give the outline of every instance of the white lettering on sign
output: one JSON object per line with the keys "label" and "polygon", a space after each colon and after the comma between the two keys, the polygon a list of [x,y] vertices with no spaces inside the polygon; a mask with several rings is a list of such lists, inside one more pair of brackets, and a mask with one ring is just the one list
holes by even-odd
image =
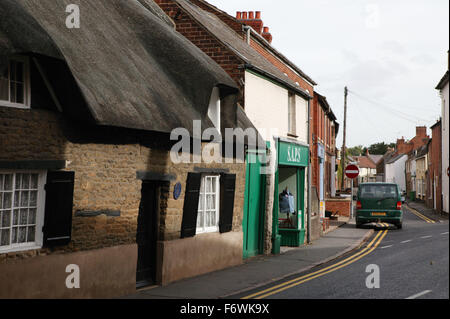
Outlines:
{"label": "white lettering on sign", "polygon": [[288,158],[287,157],[288,162],[301,162],[301,150],[297,148],[293,148],[290,146],[288,146],[287,154]]}

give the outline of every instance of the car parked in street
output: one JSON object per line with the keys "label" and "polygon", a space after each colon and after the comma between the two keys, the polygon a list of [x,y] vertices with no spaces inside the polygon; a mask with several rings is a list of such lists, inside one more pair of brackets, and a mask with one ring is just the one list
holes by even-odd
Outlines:
{"label": "car parked in street", "polygon": [[357,194],[356,215],[356,227],[358,228],[367,223],[376,222],[384,222],[394,224],[398,229],[402,228],[403,215],[402,212],[402,201],[401,192],[397,184],[389,183],[364,183],[359,185]]}

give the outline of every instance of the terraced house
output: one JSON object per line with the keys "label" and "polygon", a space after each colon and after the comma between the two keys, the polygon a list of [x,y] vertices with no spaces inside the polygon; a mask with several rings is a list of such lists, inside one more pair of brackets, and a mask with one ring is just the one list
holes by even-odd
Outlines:
{"label": "terraced house", "polygon": [[[245,182],[245,163],[234,156],[230,159],[219,153],[219,161],[207,163],[201,160],[202,152],[211,141],[211,136],[196,135],[195,123],[224,136],[224,128],[253,128],[250,121],[236,103],[240,89],[218,64],[174,30],[174,24],[152,0],[76,0],[46,1],[24,0],[1,0],[0,5],[0,298],[53,297],[108,297],[133,293],[136,288],[154,283],[163,284],[242,263],[243,221]],[[74,3],[80,7],[81,28],[66,28],[66,6]],[[172,151],[180,136],[171,139],[171,134],[177,127],[188,133],[190,148]],[[67,270],[74,265],[79,269],[80,288],[71,290],[66,286]],[[185,154],[191,160],[178,164],[172,159]]]}
{"label": "terraced house", "polygon": [[[300,246],[308,240],[311,232],[308,228],[312,223],[309,201],[309,143],[310,129],[308,119],[315,82],[271,45],[272,36],[262,22],[260,12],[238,12],[236,17],[231,16],[203,0],[156,0],[160,6],[174,22],[178,31],[213,59],[230,75],[242,91],[238,102],[267,143],[269,151],[263,154],[247,154],[248,158],[265,157],[265,161],[247,166],[246,190],[243,228],[244,232],[244,258],[264,253],[278,253],[281,246]],[[292,205],[283,209],[281,201],[293,196]],[[260,166],[266,167],[266,175],[260,175]],[[319,219],[316,219],[316,228],[320,227]]]}
{"label": "terraced house", "polygon": [[[326,210],[335,213],[339,211],[343,213],[342,209],[338,208],[336,199],[332,199],[336,196],[336,160],[337,156],[336,139],[339,129],[339,124],[330,106],[326,97],[314,91],[314,98],[312,106],[311,118],[313,123],[311,135],[312,169],[312,205],[318,205],[318,209],[314,210],[313,214],[317,212],[316,218],[320,217],[324,219]],[[319,234],[316,233],[313,237],[317,238]]]}

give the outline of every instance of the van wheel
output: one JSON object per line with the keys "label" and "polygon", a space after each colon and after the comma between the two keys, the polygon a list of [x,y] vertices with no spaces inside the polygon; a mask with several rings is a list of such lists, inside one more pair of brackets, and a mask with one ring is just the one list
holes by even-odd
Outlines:
{"label": "van wheel", "polygon": [[356,228],[361,228],[362,227],[362,223],[360,223],[356,222]]}
{"label": "van wheel", "polygon": [[401,223],[397,223],[396,227],[398,228],[396,229],[402,229],[402,223],[400,222]]}

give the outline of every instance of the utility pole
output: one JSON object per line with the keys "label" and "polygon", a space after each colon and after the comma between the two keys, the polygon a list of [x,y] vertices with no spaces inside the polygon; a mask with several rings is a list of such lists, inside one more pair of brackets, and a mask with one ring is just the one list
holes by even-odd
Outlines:
{"label": "utility pole", "polygon": [[347,112],[347,103],[348,89],[349,88],[345,87],[344,104],[344,119],[343,144],[341,154],[341,169],[342,167],[341,173],[342,171],[341,178],[341,192],[345,190],[344,184],[345,173],[344,175],[345,168],[345,163],[346,155],[345,157],[346,151],[346,132]]}

